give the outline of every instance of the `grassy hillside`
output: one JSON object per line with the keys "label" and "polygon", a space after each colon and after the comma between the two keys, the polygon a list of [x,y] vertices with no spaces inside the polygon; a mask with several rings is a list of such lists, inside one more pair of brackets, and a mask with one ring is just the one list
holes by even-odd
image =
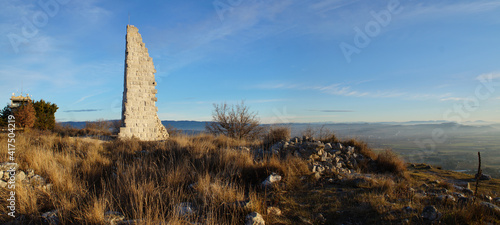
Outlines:
{"label": "grassy hillside", "polygon": [[[245,141],[202,134],[194,136],[176,135],[164,142],[143,142],[136,140],[119,140],[103,141],[95,139],[65,136],[56,133],[31,131],[16,134],[16,162],[27,177],[16,183],[16,218],[9,217],[7,207],[0,207],[0,221],[39,224],[158,224],[163,221],[172,224],[243,224],[251,212],[258,212],[268,224],[380,224],[421,223],[468,224],[500,223],[500,214],[480,204],[486,200],[498,204],[494,198],[500,194],[500,181],[496,179],[480,182],[479,196],[475,202],[471,194],[453,183],[471,182],[472,176],[416,165],[405,164],[396,156],[389,152],[374,153],[366,144],[353,140],[338,142],[353,149],[350,154],[362,159],[355,165],[342,165],[336,168],[328,168],[332,159],[346,157],[344,152],[335,154],[325,143],[335,144],[333,139],[318,142],[313,140],[281,141],[279,145],[260,141]],[[425,206],[434,205],[441,215],[433,221],[427,219],[423,213]],[[0,204],[6,206],[10,189],[0,187]],[[282,179],[268,186],[261,184],[272,175],[279,175]],[[1,151],[6,153],[7,136],[1,133],[0,140]],[[8,162],[8,154],[0,154],[0,162]],[[456,201],[441,198],[445,195],[455,196]],[[458,194],[463,194],[465,199],[460,204]],[[326,170],[318,172],[319,168],[326,165]],[[313,146],[308,151],[304,146]]]}

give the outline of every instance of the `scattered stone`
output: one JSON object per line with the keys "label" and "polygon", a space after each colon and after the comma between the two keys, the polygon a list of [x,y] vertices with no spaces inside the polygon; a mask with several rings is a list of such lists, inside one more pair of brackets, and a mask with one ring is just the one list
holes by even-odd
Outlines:
{"label": "scattered stone", "polygon": [[418,210],[413,208],[409,206],[406,206],[405,208],[404,206],[402,210],[407,213],[414,213],[418,212]]}
{"label": "scattered stone", "polygon": [[432,166],[431,165],[427,165],[423,168],[426,169],[432,169]]}
{"label": "scattered stone", "polygon": [[33,176],[28,180],[30,180],[30,184],[34,186],[40,186],[45,184],[46,182],[46,180],[42,177],[39,175],[35,175]]}
{"label": "scattered stone", "polygon": [[440,184],[440,181],[439,180],[435,180],[428,183],[433,184],[437,184],[435,185]]}
{"label": "scattered stone", "polygon": [[500,216],[500,207],[491,203],[487,202],[483,202],[479,204],[486,209],[490,210],[491,211],[499,216]]}
{"label": "scattered stone", "polygon": [[26,176],[26,174],[22,171],[17,171],[15,177],[17,181],[21,181],[25,180]]}
{"label": "scattered stone", "polygon": [[482,195],[482,198],[490,202],[494,201],[493,200],[493,198],[491,196],[487,195]]}
{"label": "scattered stone", "polygon": [[0,171],[5,171],[3,172],[10,170],[16,170],[20,167],[19,166],[17,163],[6,162],[2,162],[4,163],[0,163]]}
{"label": "scattered stone", "polygon": [[280,181],[281,181],[282,177],[279,175],[273,172],[270,176],[266,178],[266,180],[262,182],[262,185],[268,187],[266,186],[271,186],[271,185]]}
{"label": "scattered stone", "polygon": [[280,216],[282,213],[280,209],[276,207],[268,207],[267,210],[267,214],[273,215]]}
{"label": "scattered stone", "polygon": [[6,188],[8,184],[8,183],[2,180],[0,180],[0,187],[2,188]]}
{"label": "scattered stone", "polygon": [[467,188],[465,188],[461,191],[465,194],[471,195],[475,193],[471,190],[472,189]]}
{"label": "scattered stone", "polygon": [[460,191],[464,188],[469,188],[470,190],[470,183],[468,181],[456,180],[450,180],[447,182],[455,184],[453,186],[456,190],[460,190]]}
{"label": "scattered stone", "polygon": [[184,202],[179,204],[178,204],[176,208],[177,213],[181,216],[187,215],[191,214],[195,212],[194,208],[192,204],[188,202]]}
{"label": "scattered stone", "polygon": [[260,214],[256,212],[251,212],[253,213],[248,214],[245,219],[245,225],[265,225],[265,222],[261,214]]}
{"label": "scattered stone", "polygon": [[[490,180],[493,178],[491,176],[486,174],[482,174],[479,179],[480,180]],[[476,176],[477,178],[477,173]]]}
{"label": "scattered stone", "polygon": [[421,216],[426,220],[433,221],[437,220],[441,217],[441,213],[439,213],[437,209],[433,206],[425,206],[423,210]]}
{"label": "scattered stone", "polygon": [[327,221],[323,214],[322,213],[318,213],[316,217],[316,220],[321,224],[323,224],[327,222]]}
{"label": "scattered stone", "polygon": [[437,197],[438,200],[443,202],[447,202],[452,201],[450,202],[455,202],[455,198],[451,195],[441,195]]}
{"label": "scattered stone", "polygon": [[111,211],[107,211],[109,212],[105,212],[104,216],[104,220],[107,224],[114,225],[115,225],[123,221],[125,218],[123,214],[119,212]]}
{"label": "scattered stone", "polygon": [[302,223],[307,224],[311,224],[312,225],[313,224],[311,220],[307,218],[300,216],[299,215],[299,219],[300,219]]}
{"label": "scattered stone", "polygon": [[338,150],[342,150],[343,149],[343,145],[340,143],[336,143],[335,149]]}
{"label": "scattered stone", "polygon": [[35,176],[34,170],[32,169],[28,169],[26,170],[26,174],[28,178],[29,179],[30,179],[34,176]]}
{"label": "scattered stone", "polygon": [[[145,222],[145,220],[143,219],[135,219],[133,220],[124,220],[117,223],[117,225],[135,225],[144,224]],[[157,223],[160,224],[162,223]]]}
{"label": "scattered stone", "polygon": [[454,192],[452,193],[455,197],[460,198],[465,198],[466,196],[461,193]]}
{"label": "scattered stone", "polygon": [[42,219],[43,219],[45,223],[47,223],[51,225],[56,225],[60,223],[59,219],[57,213],[58,215],[58,210],[54,210],[42,214]]}
{"label": "scattered stone", "polygon": [[321,174],[319,172],[315,172],[314,175],[314,179],[317,180],[321,179]]}
{"label": "scattered stone", "polygon": [[470,203],[471,201],[469,198],[465,197],[458,197],[458,204],[462,205],[466,205]]}
{"label": "scattered stone", "polygon": [[240,145],[239,150],[246,152],[250,152],[251,150],[249,147],[241,146]]}
{"label": "scattered stone", "polygon": [[52,190],[53,184],[51,183],[49,184],[47,184],[42,186],[42,190],[49,192]]}

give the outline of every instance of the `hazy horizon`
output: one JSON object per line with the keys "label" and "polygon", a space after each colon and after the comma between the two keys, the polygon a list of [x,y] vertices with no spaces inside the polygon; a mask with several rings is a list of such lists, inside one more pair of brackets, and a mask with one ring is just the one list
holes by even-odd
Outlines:
{"label": "hazy horizon", "polygon": [[127,2],[119,1],[54,1],[55,5],[48,6],[34,2],[3,1],[0,13],[0,47],[4,53],[0,57],[0,103],[7,104],[12,93],[29,93],[35,100],[42,99],[55,103],[59,106],[56,116],[57,121],[88,121],[120,118],[122,100],[126,25],[130,23],[138,28],[156,67],[158,116],[162,120],[210,121],[214,102],[238,103],[243,99],[251,110],[257,112],[263,123],[396,122],[441,120],[459,122],[482,120],[495,123],[500,122],[500,83],[499,48],[500,2],[489,0],[471,2],[467,1],[369,1],[323,0],[314,2],[302,1],[170,1]]}

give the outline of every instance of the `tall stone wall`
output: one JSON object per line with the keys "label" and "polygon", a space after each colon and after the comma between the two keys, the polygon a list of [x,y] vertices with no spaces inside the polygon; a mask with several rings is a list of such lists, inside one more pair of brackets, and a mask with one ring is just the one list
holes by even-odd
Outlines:
{"label": "tall stone wall", "polygon": [[127,25],[126,46],[124,85],[122,112],[122,126],[119,133],[119,138],[127,138],[136,137],[142,140],[148,141],[163,140],[167,139],[169,135],[166,129],[162,124],[157,115],[158,108],[155,106],[157,90],[155,88],[156,84],[154,75],[156,72],[152,58],[148,55],[148,50],[142,40],[137,28],[132,25]]}

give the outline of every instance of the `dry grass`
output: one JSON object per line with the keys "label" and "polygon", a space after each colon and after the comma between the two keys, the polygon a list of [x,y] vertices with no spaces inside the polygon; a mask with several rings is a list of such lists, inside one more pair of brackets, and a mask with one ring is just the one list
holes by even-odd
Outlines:
{"label": "dry grass", "polygon": [[[108,211],[117,211],[123,213],[128,219],[141,219],[146,224],[164,221],[174,224],[183,224],[188,221],[195,222],[205,221],[209,224],[241,224],[247,212],[256,211],[265,214],[266,206],[265,191],[260,188],[260,183],[269,175],[274,172],[281,174],[288,185],[296,184],[300,177],[308,172],[306,162],[291,156],[285,159],[274,157],[267,158],[261,161],[254,161],[254,156],[249,152],[238,150],[240,146],[261,145],[261,142],[237,140],[223,136],[216,137],[206,134],[194,136],[177,135],[165,142],[143,142],[136,140],[118,140],[106,142],[93,139],[74,138],[53,133],[32,131],[24,133],[18,133],[16,139],[16,156],[21,170],[31,169],[54,185],[50,191],[28,185],[20,184],[16,187],[16,208],[17,215],[24,215],[29,223],[42,223],[41,213],[56,210],[61,222],[65,224],[81,223],[96,224],[104,224],[104,213]],[[184,217],[177,212],[179,203],[190,202],[195,206],[196,213]],[[8,196],[8,189],[2,189],[0,204],[6,204],[4,196]],[[235,202],[250,201],[249,207],[241,208]],[[7,136],[2,133],[0,140],[1,146],[6,146]],[[7,161],[7,154],[1,154],[0,161]],[[11,219],[4,214],[0,219],[5,222]],[[5,214],[7,209],[2,207],[0,212]]]}
{"label": "dry grass", "polygon": [[291,136],[291,128],[286,126],[274,126],[270,127],[268,132],[264,139],[264,145],[268,145],[268,146],[272,145],[277,142],[284,140],[289,140]]}
{"label": "dry grass", "polygon": [[[136,140],[101,141],[93,139],[62,136],[56,133],[32,131],[18,134],[16,138],[16,156],[21,170],[34,169],[35,173],[45,177],[53,186],[51,190],[20,183],[16,187],[16,215],[25,215],[26,223],[39,224],[43,222],[41,216],[44,212],[56,210],[61,224],[105,224],[105,212],[112,211],[120,212],[128,219],[140,219],[142,224],[157,224],[161,222],[172,224],[202,223],[207,224],[242,224],[247,213],[254,211],[261,213],[268,224],[297,224],[309,220],[315,224],[324,223],[317,213],[322,213],[328,224],[402,224],[406,220],[413,224],[426,223],[419,216],[425,204],[433,204],[443,213],[442,224],[472,224],[499,223],[499,218],[478,205],[453,205],[437,202],[433,199],[418,197],[415,192],[428,190],[419,187],[430,180],[445,180],[457,174],[433,169],[428,174],[417,168],[407,171],[404,163],[393,152],[387,151],[376,154],[363,142],[352,140],[344,141],[344,145],[355,146],[357,152],[365,154],[375,161],[381,174],[371,173],[364,183],[354,185],[356,176],[345,178],[349,181],[328,182],[328,177],[315,181],[305,179],[310,173],[306,160],[289,155],[283,157],[266,156],[260,161],[250,152],[239,149],[243,146],[261,147],[262,141],[247,141],[205,134],[190,136],[179,134],[164,142],[143,142]],[[270,189],[264,189],[259,184],[272,173],[279,173],[284,181]],[[178,208],[181,203],[190,203],[195,206],[193,214],[181,215]],[[282,210],[283,216],[267,215],[268,206],[276,206]],[[5,205],[9,189],[0,189],[0,204]],[[3,206],[0,210],[0,221],[4,222],[12,219],[5,215],[7,209]],[[442,181],[437,187],[452,190],[452,184]],[[6,146],[7,139],[5,134],[0,134],[0,145]],[[415,212],[405,213],[401,210],[408,205],[414,208]],[[497,181],[484,182],[484,192]],[[393,174],[412,174],[403,180]],[[6,154],[0,154],[0,162],[8,161]],[[249,202],[246,207],[237,206],[243,202]],[[446,176],[440,179],[437,175]]]}
{"label": "dry grass", "polygon": [[376,160],[378,166],[378,170],[381,172],[387,172],[398,175],[403,175],[407,168],[406,167],[406,163],[396,154],[390,150],[386,150],[379,153],[378,154]]}
{"label": "dry grass", "polygon": [[361,140],[352,138],[352,139],[340,142],[345,146],[353,146],[358,153],[363,155],[371,159],[376,159],[377,157],[376,155],[368,145],[367,143]]}

